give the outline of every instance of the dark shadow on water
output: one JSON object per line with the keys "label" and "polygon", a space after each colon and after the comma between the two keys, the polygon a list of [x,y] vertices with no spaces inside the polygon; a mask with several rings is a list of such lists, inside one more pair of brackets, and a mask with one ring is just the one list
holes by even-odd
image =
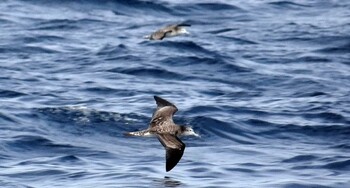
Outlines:
{"label": "dark shadow on water", "polygon": [[175,180],[173,178],[166,176],[162,179],[156,179],[152,180],[159,186],[170,187],[177,187],[179,186],[184,184],[181,181]]}

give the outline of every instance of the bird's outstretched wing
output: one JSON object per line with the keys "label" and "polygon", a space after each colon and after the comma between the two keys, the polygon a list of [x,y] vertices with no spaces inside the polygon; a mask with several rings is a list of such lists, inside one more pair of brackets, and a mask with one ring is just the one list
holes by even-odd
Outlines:
{"label": "bird's outstretched wing", "polygon": [[157,137],[158,139],[164,147],[166,151],[166,170],[167,172],[174,168],[180,160],[182,157],[185,149],[185,145],[179,138],[174,135],[168,134],[157,134]]}
{"label": "bird's outstretched wing", "polygon": [[165,38],[166,34],[172,32],[171,30],[159,30],[155,32],[150,36],[152,36],[151,39],[154,40],[161,40]]}
{"label": "bird's outstretched wing", "polygon": [[180,23],[180,24],[175,25],[178,27],[190,27],[192,25],[184,23]]}
{"label": "bird's outstretched wing", "polygon": [[157,96],[154,96],[157,106],[157,108],[153,114],[153,116],[149,126],[150,128],[158,126],[165,126],[174,124],[173,120],[173,116],[178,110],[176,106],[168,101]]}

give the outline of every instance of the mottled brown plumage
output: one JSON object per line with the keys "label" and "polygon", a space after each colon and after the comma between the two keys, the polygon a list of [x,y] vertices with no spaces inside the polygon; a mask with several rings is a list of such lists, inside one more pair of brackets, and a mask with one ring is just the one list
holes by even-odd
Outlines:
{"label": "mottled brown plumage", "polygon": [[166,171],[169,171],[175,167],[182,157],[185,149],[185,144],[177,137],[183,135],[193,135],[198,136],[193,130],[192,128],[183,126],[176,125],[173,121],[173,116],[178,110],[176,106],[168,101],[157,96],[153,96],[157,104],[157,108],[153,114],[151,121],[149,125],[148,129],[140,131],[127,133],[126,135],[131,136],[142,136],[155,135],[164,147],[166,151]]}
{"label": "mottled brown plumage", "polygon": [[145,37],[146,39],[155,40],[162,40],[166,37],[170,37],[179,35],[184,34],[188,34],[188,33],[185,28],[191,26],[188,24],[172,24],[174,25],[169,25],[165,27],[158,30],[150,35]]}

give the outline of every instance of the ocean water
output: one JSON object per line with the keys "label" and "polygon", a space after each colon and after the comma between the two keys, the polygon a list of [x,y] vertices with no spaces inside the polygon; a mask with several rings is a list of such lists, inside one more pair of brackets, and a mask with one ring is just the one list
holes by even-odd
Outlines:
{"label": "ocean water", "polygon": [[[350,2],[341,0],[287,0],[235,1],[155,0],[76,0],[1,0],[0,8],[0,187],[8,188],[75,187],[93,188],[120,187],[183,187],[272,188],[346,188],[350,186]],[[132,138],[123,136],[123,132],[140,130],[147,127],[155,106],[153,95],[158,95],[176,104],[179,109],[174,118],[177,123],[192,126],[202,137],[186,137],[182,139],[187,146],[183,158],[171,172],[165,172],[165,151],[156,138]],[[142,38],[159,28],[172,23],[188,23],[192,25],[188,30],[191,34],[167,39],[162,41],[147,41]]]}

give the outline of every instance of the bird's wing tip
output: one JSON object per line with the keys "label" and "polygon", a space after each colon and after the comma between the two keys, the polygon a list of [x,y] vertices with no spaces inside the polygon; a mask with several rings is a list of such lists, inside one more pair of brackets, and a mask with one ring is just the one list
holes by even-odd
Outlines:
{"label": "bird's wing tip", "polygon": [[155,95],[154,98],[156,102],[158,107],[171,106],[176,107],[175,105],[168,101],[160,97]]}
{"label": "bird's wing tip", "polygon": [[190,27],[191,25],[192,24],[185,23],[181,23],[177,25],[179,26],[186,27]]}

